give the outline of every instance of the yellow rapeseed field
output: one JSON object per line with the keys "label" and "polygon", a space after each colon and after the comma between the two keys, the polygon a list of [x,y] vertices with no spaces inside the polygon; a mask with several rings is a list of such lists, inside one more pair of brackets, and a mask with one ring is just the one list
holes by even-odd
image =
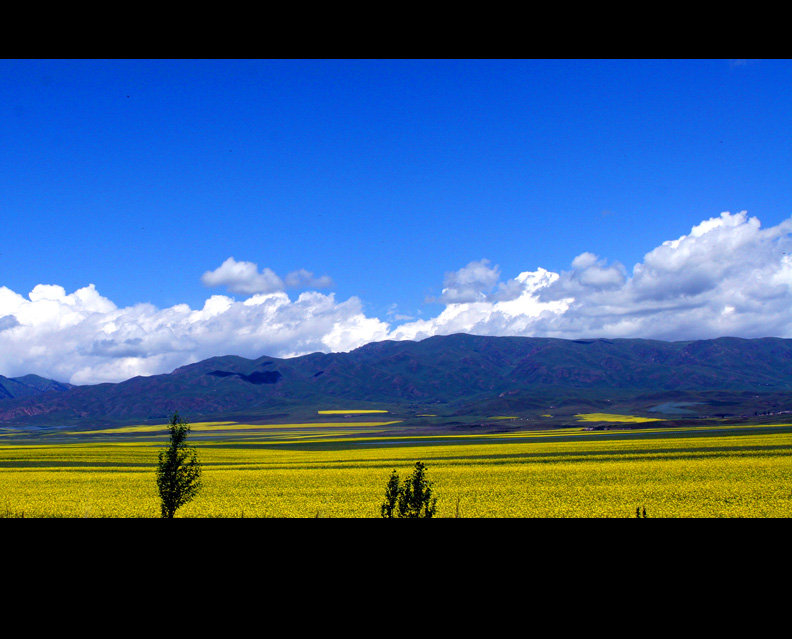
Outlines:
{"label": "yellow rapeseed field", "polygon": [[[458,504],[460,517],[634,517],[636,507],[645,508],[649,517],[792,517],[792,425],[732,428],[662,429],[612,433],[569,429],[501,435],[417,437],[380,423],[339,425],[273,425],[270,429],[226,423],[195,432],[191,437],[204,467],[204,487],[196,498],[178,511],[176,517],[378,517],[387,479],[394,468],[406,477],[416,461],[423,461],[438,498],[438,517],[454,517]],[[51,517],[158,517],[159,509],[154,470],[165,438],[155,431],[102,432],[96,442],[62,437],[56,442],[14,443],[14,438],[4,438],[0,447],[0,516]],[[200,440],[200,434],[219,429],[224,435]]]}
{"label": "yellow rapeseed field", "polygon": [[586,414],[577,414],[578,421],[591,422],[611,422],[634,423],[641,423],[657,421],[663,421],[662,419],[656,418],[651,418],[627,415],[602,413],[590,413]]}

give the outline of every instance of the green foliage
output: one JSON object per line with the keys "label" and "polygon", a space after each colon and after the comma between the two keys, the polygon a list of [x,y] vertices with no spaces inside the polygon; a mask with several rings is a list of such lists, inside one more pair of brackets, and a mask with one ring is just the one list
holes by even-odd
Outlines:
{"label": "green foliage", "polygon": [[398,502],[400,489],[400,480],[397,471],[394,469],[389,479],[386,489],[385,500],[381,507],[381,514],[383,518],[393,518],[396,511],[396,507]]}
{"label": "green foliage", "polygon": [[168,449],[160,451],[157,472],[157,485],[161,501],[161,517],[166,518],[173,518],[177,509],[194,498],[200,489],[202,468],[197,456],[195,448],[186,444],[186,438],[190,431],[190,426],[180,418],[177,411],[169,422],[170,442]]}
{"label": "green foliage", "polygon": [[381,506],[381,515],[385,518],[392,518],[396,516],[403,518],[430,518],[435,515],[437,498],[433,496],[433,483],[425,477],[426,467],[422,462],[416,462],[412,475],[403,483],[401,483],[397,471],[393,470],[386,488],[385,500]]}

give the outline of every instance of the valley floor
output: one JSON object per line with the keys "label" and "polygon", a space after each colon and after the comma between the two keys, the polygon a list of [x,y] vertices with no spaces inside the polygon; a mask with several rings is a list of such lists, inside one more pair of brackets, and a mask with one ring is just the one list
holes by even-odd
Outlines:
{"label": "valley floor", "polygon": [[[588,431],[582,426],[572,429],[522,431],[513,433],[420,435],[391,422],[359,422],[291,425],[195,424],[191,439],[204,466],[204,487],[197,497],[177,512],[177,517],[307,517],[360,518],[379,517],[387,479],[394,468],[405,478],[417,460],[424,462],[438,498],[438,517],[497,518],[522,517],[634,518],[638,508],[650,517],[792,517],[792,424],[661,427],[644,424],[642,429]],[[7,435],[0,439],[0,517],[158,517],[159,509],[154,470],[166,437],[161,429],[134,427],[122,432],[98,432],[25,439]]]}

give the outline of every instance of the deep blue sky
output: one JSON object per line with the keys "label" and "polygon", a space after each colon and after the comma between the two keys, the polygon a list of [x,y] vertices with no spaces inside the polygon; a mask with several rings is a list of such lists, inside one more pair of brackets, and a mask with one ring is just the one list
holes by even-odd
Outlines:
{"label": "deep blue sky", "polygon": [[231,257],[271,269],[280,276],[300,268],[331,277],[337,300],[359,296],[368,315],[384,319],[391,303],[405,314],[436,314],[441,307],[423,300],[440,294],[445,274],[482,258],[500,266],[504,279],[538,267],[560,272],[585,250],[631,268],[649,251],[723,211],[749,211],[767,228],[792,215],[792,64],[788,61],[673,60],[669,61],[179,61],[3,60],[0,65],[0,284],[24,296],[39,283],[62,285],[68,293],[90,284],[120,307],[149,301],[161,309],[182,302],[199,309],[209,295],[226,291],[206,288],[199,278]]}

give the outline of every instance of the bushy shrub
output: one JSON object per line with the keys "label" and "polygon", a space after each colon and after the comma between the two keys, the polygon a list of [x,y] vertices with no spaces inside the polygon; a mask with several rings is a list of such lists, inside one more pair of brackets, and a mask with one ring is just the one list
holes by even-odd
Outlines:
{"label": "bushy shrub", "polygon": [[396,470],[393,470],[386,487],[385,500],[381,506],[381,515],[385,518],[430,518],[435,515],[437,498],[433,494],[433,483],[426,478],[426,466],[421,462],[417,462],[410,477],[402,483]]}

